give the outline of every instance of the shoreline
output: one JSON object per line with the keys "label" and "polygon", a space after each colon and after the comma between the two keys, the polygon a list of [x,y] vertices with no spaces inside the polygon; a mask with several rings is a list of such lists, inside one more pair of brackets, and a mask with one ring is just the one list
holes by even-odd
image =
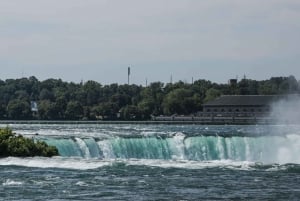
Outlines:
{"label": "shoreline", "polygon": [[76,121],[66,120],[51,120],[53,121],[45,120],[0,120],[0,124],[7,124],[5,125],[12,124],[101,124],[99,125],[104,124],[102,125],[109,124],[128,124],[155,125],[183,125],[181,124],[188,125],[278,125],[278,123],[274,123],[274,122],[269,120],[261,121],[237,121],[233,122],[227,121],[229,122],[219,121],[150,121],[152,120],[146,121],[88,121],[80,120]]}

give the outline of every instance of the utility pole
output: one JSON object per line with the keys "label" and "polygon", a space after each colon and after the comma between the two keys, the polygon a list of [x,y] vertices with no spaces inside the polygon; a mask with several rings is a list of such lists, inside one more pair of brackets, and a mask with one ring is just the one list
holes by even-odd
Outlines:
{"label": "utility pole", "polygon": [[130,83],[130,75],[131,71],[130,73],[131,69],[130,71],[130,65],[128,68],[128,86]]}

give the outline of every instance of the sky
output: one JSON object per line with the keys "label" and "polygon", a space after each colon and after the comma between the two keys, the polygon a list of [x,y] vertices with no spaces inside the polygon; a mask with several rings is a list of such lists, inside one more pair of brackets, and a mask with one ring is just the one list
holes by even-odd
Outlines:
{"label": "sky", "polygon": [[225,83],[232,78],[241,78],[245,76],[250,79],[263,80],[276,76],[286,76],[293,75],[300,80],[300,0],[160,0],[26,0],[0,1],[0,79],[16,78],[34,76],[41,80],[53,78],[76,82],[94,80],[103,84],[118,83],[122,84],[127,82],[127,67],[131,66],[131,73],[130,82],[144,85],[155,81],[170,82],[171,77],[174,82],[180,80],[188,82],[199,79],[205,79],[220,83]]}

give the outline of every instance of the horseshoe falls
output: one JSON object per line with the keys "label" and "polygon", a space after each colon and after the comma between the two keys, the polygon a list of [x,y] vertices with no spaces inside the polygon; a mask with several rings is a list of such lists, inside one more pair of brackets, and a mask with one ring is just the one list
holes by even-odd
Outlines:
{"label": "horseshoe falls", "polygon": [[231,137],[209,136],[199,136],[187,137],[181,133],[173,135],[175,136],[165,138],[159,137],[140,137],[136,138],[132,137],[128,138],[116,137],[101,140],[93,138],[78,138],[80,137],[66,139],[46,138],[40,138],[46,143],[57,147],[62,157],[71,157],[94,158],[106,160],[119,159],[149,159],[172,160],[208,161],[221,160],[244,161],[271,163],[300,163],[300,159],[298,155],[300,152],[300,136],[296,135],[280,136],[243,137],[235,136]]}
{"label": "horseshoe falls", "polygon": [[[0,159],[0,198],[4,200],[149,200],[296,200],[300,198],[300,125],[272,125],[232,126],[178,125],[96,124],[11,124],[10,127],[17,133],[33,139],[43,141],[58,148],[60,156],[51,158],[34,157],[30,158],[19,158],[9,157]],[[0,125],[2,128],[8,125]]]}

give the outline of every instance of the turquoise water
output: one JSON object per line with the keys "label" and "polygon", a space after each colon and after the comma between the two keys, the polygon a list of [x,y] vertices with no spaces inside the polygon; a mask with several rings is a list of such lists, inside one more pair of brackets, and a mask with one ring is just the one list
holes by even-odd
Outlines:
{"label": "turquoise water", "polygon": [[42,140],[51,145],[55,145],[59,149],[60,157],[49,158],[0,158],[0,199],[5,200],[224,200],[299,200],[300,194],[300,126],[283,125],[273,126],[210,126],[188,125],[100,125],[96,124],[88,125],[67,125],[14,124],[10,125],[16,132],[31,138]]}

